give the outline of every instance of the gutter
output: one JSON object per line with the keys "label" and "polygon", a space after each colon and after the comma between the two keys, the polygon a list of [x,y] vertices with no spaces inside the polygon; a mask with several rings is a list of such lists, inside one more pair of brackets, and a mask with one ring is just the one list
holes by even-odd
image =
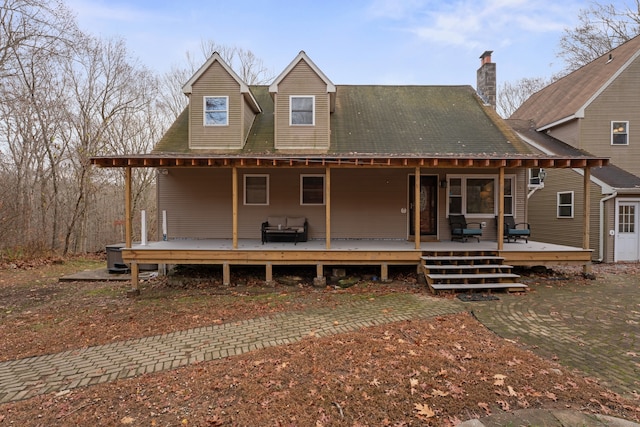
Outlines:
{"label": "gutter", "polygon": [[599,213],[600,217],[599,232],[599,257],[597,262],[601,263],[603,261],[604,257],[603,253],[604,249],[604,240],[606,236],[604,232],[604,224],[605,222],[603,212],[604,214],[604,203],[618,196],[618,191],[615,189],[613,193],[599,200]]}

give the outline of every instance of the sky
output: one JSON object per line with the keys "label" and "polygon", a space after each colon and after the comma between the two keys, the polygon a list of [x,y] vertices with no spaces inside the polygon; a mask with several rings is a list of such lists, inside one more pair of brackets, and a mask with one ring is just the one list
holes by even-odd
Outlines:
{"label": "sky", "polygon": [[[156,73],[164,73],[174,65],[184,66],[188,50],[200,58],[202,41],[212,40],[221,45],[239,47],[253,52],[276,77],[303,50],[334,84],[437,85],[476,85],[476,72],[480,65],[480,54],[493,50],[492,61],[496,63],[498,85],[529,77],[548,77],[564,68],[562,60],[557,57],[558,43],[564,30],[576,26],[579,10],[588,8],[590,0],[296,0],[67,0],[66,4],[75,14],[81,29],[96,36],[123,38],[131,55]],[[601,3],[625,4],[625,0],[602,0]]]}

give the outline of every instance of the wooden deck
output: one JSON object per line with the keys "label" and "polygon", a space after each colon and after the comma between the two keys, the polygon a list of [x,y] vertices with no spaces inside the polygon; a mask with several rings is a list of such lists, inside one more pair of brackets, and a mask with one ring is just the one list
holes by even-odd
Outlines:
{"label": "wooden deck", "polygon": [[124,261],[133,265],[153,263],[164,264],[217,264],[223,266],[223,279],[227,284],[230,279],[230,268],[234,265],[265,265],[266,281],[272,281],[272,265],[307,265],[316,266],[317,278],[323,278],[325,266],[342,265],[365,265],[380,266],[380,276],[383,281],[387,279],[389,265],[415,265],[418,270],[423,255],[436,253],[441,255],[485,252],[498,255],[504,258],[505,263],[516,266],[549,265],[565,265],[570,264],[591,265],[591,250],[532,241],[505,243],[502,251],[498,251],[496,241],[464,242],[421,242],[420,249],[416,249],[414,242],[403,240],[332,240],[328,250],[325,240],[313,240],[295,244],[287,242],[270,242],[262,244],[260,240],[238,240],[238,247],[234,250],[231,240],[217,239],[183,239],[178,240],[148,242],[146,245],[135,244],[130,248],[122,248],[122,256]]}

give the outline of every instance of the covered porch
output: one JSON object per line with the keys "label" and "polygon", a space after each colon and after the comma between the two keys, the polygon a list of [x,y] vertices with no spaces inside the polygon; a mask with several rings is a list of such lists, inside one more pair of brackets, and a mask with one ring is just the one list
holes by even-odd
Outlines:
{"label": "covered porch", "polygon": [[211,264],[223,266],[223,284],[230,284],[231,270],[234,266],[251,265],[265,266],[265,282],[273,281],[273,267],[279,265],[300,265],[315,266],[318,279],[324,278],[326,267],[346,265],[373,266],[379,268],[379,277],[384,281],[388,279],[389,265],[412,265],[419,271],[424,256],[437,254],[441,255],[490,254],[504,258],[505,263],[513,266],[558,265],[581,265],[587,268],[591,263],[592,250],[533,241],[504,242],[499,250],[496,241],[487,240],[462,242],[452,241],[420,242],[419,248],[414,241],[400,240],[349,239],[333,239],[328,250],[325,240],[311,240],[294,244],[290,242],[268,242],[264,244],[258,239],[240,239],[235,243],[230,239],[182,239],[178,240],[149,242],[145,244],[135,244],[123,249],[123,258],[132,263],[133,270],[140,264]]}

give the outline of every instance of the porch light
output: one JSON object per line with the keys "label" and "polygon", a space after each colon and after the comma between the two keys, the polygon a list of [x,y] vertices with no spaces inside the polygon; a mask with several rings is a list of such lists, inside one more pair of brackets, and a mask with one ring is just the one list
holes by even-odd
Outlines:
{"label": "porch light", "polygon": [[447,188],[447,181],[448,180],[444,179],[440,181],[440,187],[443,188]]}
{"label": "porch light", "polygon": [[538,176],[541,183],[544,182],[545,179],[547,174],[545,169],[542,169],[542,167],[539,171]]}

